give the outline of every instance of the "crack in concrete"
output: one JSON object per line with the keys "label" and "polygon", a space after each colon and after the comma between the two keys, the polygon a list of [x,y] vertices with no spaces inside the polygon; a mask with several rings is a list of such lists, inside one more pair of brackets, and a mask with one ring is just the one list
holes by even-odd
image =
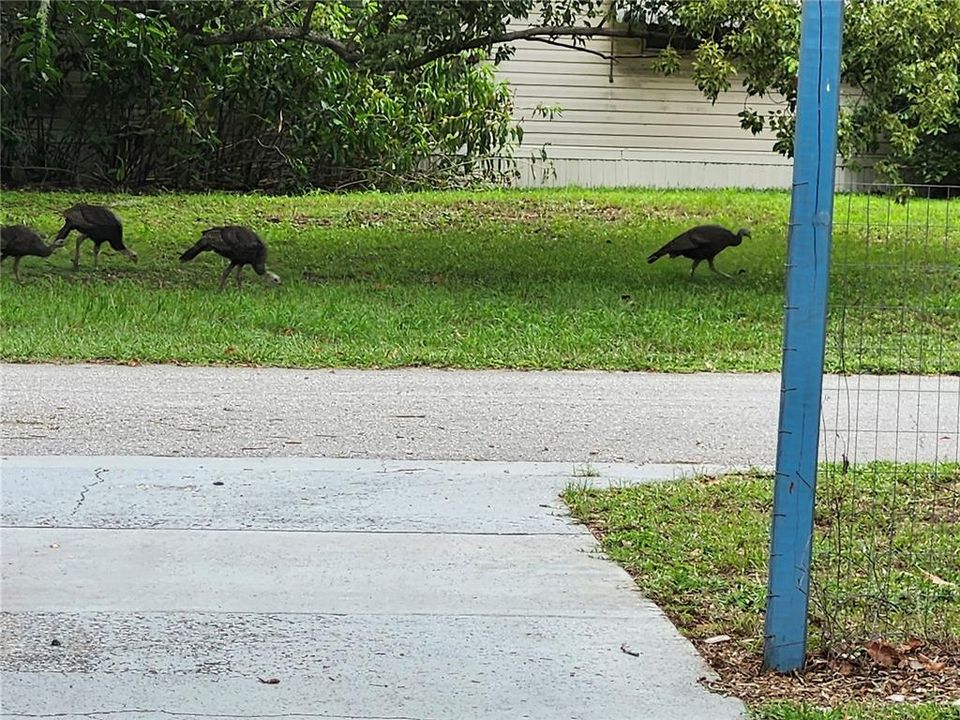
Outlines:
{"label": "crack in concrete", "polygon": [[74,517],[85,501],[87,492],[96,486],[103,483],[105,479],[102,474],[110,471],[106,468],[98,468],[93,471],[96,479],[92,482],[87,484],[81,489],[79,498],[69,517]]}
{"label": "crack in concrete", "polygon": [[156,714],[171,717],[185,717],[234,719],[243,720],[257,718],[317,718],[327,720],[431,720],[425,717],[403,716],[381,716],[328,714],[322,713],[293,713],[263,714],[259,713],[247,714],[213,713],[175,711],[162,709],[121,709],[84,712],[58,713],[26,713],[14,711],[4,713],[5,718],[21,717],[26,718],[59,718],[80,717],[97,719],[103,717],[132,714]]}

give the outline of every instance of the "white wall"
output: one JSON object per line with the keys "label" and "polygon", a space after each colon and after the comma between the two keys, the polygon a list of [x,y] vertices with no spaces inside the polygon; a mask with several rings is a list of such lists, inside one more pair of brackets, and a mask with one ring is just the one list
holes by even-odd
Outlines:
{"label": "white wall", "polygon": [[[691,81],[689,68],[669,78],[653,71],[651,59],[623,59],[611,66],[608,60],[587,53],[536,42],[518,41],[516,55],[499,66],[499,77],[509,81],[515,92],[516,114],[525,131],[523,143],[516,153],[521,172],[520,186],[540,185],[787,188],[791,185],[792,161],[772,151],[774,136],[767,132],[756,136],[740,128],[737,113],[746,107],[746,94],[737,81],[712,105]],[[563,113],[551,120],[534,117],[533,111],[539,104],[562,107]],[[544,145],[556,176],[544,175],[544,165],[529,161]],[[616,40],[617,54],[637,53],[640,45],[634,40]],[[749,104],[757,110],[776,107],[774,100],[753,98]],[[611,39],[598,39],[587,45],[610,53]],[[837,181],[841,183],[857,179],[853,173],[839,170]]]}

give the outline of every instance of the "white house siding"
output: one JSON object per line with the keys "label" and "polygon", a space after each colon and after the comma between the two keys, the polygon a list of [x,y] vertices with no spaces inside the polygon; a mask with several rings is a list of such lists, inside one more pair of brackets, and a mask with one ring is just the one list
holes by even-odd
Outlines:
{"label": "white house siding", "polygon": [[[518,42],[516,55],[499,66],[499,76],[510,82],[515,94],[516,117],[523,122],[524,139],[516,154],[520,171],[519,186],[606,186],[787,188],[791,185],[792,161],[772,151],[773,134],[766,132],[756,136],[740,128],[738,115],[748,100],[738,81],[712,105],[692,83],[689,69],[668,78],[654,71],[651,59],[623,59],[611,66],[608,60],[590,54],[537,42]],[[536,117],[533,110],[540,105],[561,107],[562,113],[552,119]],[[619,54],[637,53],[640,45],[630,40],[618,40],[616,48]],[[777,107],[773,100],[753,98],[749,105],[760,110]],[[839,185],[861,179],[854,173],[838,170]],[[609,53],[612,44],[609,39],[600,39],[587,45]],[[543,147],[550,163],[530,162],[531,156],[539,157]]]}

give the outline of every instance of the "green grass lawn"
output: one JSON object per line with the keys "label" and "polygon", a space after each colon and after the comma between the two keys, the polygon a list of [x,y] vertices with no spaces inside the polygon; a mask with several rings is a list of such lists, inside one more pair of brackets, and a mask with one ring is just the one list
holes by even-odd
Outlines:
{"label": "green grass lawn", "polygon": [[[0,358],[17,361],[89,360],[353,367],[402,366],[631,369],[670,371],[775,371],[780,362],[788,193],[751,191],[563,190],[287,197],[216,194],[135,196],[18,192],[0,194],[3,222],[27,222],[48,236],[60,229],[59,212],[78,200],[109,203],[124,220],[128,242],[141,256],[137,266],[105,248],[99,271],[93,271],[87,242],[79,272],[70,268],[71,243],[48,260],[28,258],[20,265],[26,284],[17,286],[6,262],[2,284]],[[857,196],[837,203],[835,292],[854,302],[844,316],[846,366],[865,370],[960,371],[960,231],[946,219],[960,217],[960,201],[930,203],[925,218],[903,206]],[[249,224],[265,238],[271,253],[270,267],[284,278],[282,287],[265,287],[247,268],[245,289],[216,292],[217,279],[226,262],[209,254],[183,266],[176,258],[208,226],[228,223]],[[718,257],[718,268],[743,274],[725,281],[702,267],[691,281],[688,260],[644,262],[647,255],[683,229],[703,221],[753,228],[753,237]],[[827,365],[840,368],[839,344],[831,342]]]}
{"label": "green grass lawn", "polygon": [[[776,689],[786,695],[796,694],[801,702],[766,703],[763,692],[747,697],[760,719],[795,720],[810,718],[956,718],[960,709],[945,703],[878,710],[886,696],[899,692],[872,678],[862,684],[866,705],[846,705],[825,714],[815,707],[830,704],[827,699],[803,694],[853,668],[873,668],[862,648],[876,636],[896,645],[915,635],[925,640],[924,652],[946,659],[952,679],[949,692],[960,700],[960,681],[956,676],[960,652],[960,465],[912,466],[873,463],[842,473],[834,465],[823,469],[819,483],[810,610],[810,656],[852,657],[845,671],[820,668],[805,688],[787,677]],[[656,602],[713,663],[735,693],[744,688],[722,668],[750,664],[754,674],[761,656],[773,479],[760,473],[609,489],[573,486],[563,495],[574,516],[589,525],[599,537],[604,551],[629,571],[644,594]],[[919,673],[906,687],[934,686],[946,677]],[[855,692],[832,686],[827,692],[839,698],[857,696]],[[702,640],[723,634],[733,637],[728,643],[704,644]]]}
{"label": "green grass lawn", "polygon": [[960,707],[953,707],[942,704],[905,705],[887,705],[871,704],[860,706],[855,704],[833,709],[822,709],[813,705],[789,703],[777,703],[753,710],[752,717],[756,720],[960,720]]}

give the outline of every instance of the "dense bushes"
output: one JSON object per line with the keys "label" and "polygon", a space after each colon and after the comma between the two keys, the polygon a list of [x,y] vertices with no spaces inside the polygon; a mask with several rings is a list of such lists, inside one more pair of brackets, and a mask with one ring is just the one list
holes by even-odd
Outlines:
{"label": "dense bushes", "polygon": [[265,4],[210,1],[188,3],[94,1],[66,3],[2,2],[2,164],[4,185],[45,183],[68,186],[138,189],[149,187],[251,189],[290,191],[310,188],[435,186],[498,177],[505,167],[499,158],[520,133],[510,118],[510,96],[506,86],[495,81],[491,68],[459,55],[430,64],[416,72],[394,75],[349,68],[338,57],[312,44],[269,42],[204,47],[177,29],[182,25],[255,22]]}

